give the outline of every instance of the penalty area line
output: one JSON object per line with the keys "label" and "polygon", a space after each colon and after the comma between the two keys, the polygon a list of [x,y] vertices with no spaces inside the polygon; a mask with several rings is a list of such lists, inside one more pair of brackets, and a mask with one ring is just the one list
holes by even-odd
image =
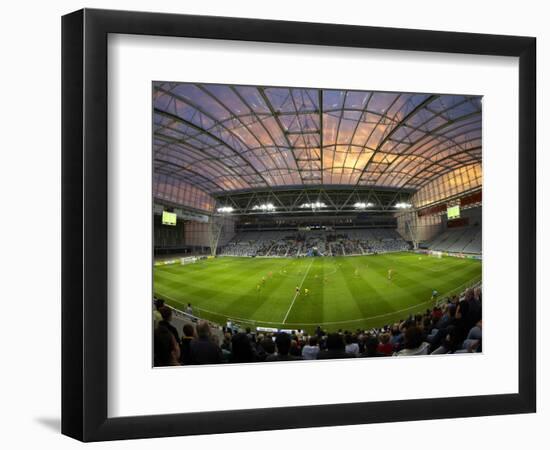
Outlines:
{"label": "penalty area line", "polygon": [[[295,294],[291,303],[282,322],[282,324],[286,324],[285,323],[298,295],[298,290]],[[299,286],[300,292],[302,287],[302,286],[309,272],[313,262],[313,259],[312,259],[304,276],[301,281],[300,285]]]}

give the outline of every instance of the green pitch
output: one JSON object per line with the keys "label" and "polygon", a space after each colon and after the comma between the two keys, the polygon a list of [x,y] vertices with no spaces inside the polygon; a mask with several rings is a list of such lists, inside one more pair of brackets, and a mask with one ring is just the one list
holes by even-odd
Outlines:
{"label": "green pitch", "polygon": [[[244,326],[264,326],[278,328],[297,328],[312,331],[318,324],[328,330],[378,327],[426,310],[434,305],[431,299],[432,290],[437,290],[441,298],[456,292],[481,279],[481,261],[448,257],[438,258],[410,253],[394,253],[374,256],[301,258],[297,259],[223,257],[201,261],[194,264],[156,266],[154,270],[154,294],[174,307],[183,310],[188,303],[192,304],[195,315],[223,324],[229,319]],[[388,269],[393,271],[392,280],[388,279]],[[301,290],[297,296],[296,287]]]}

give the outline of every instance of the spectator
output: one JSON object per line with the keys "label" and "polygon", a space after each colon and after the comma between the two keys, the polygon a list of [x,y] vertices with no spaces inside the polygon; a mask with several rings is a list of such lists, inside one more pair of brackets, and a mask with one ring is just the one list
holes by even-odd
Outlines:
{"label": "spectator", "polygon": [[180,348],[173,334],[165,327],[158,327],[154,333],[154,367],[171,366],[178,366],[180,358]]}
{"label": "spectator", "polygon": [[302,358],[296,357],[289,354],[290,349],[291,345],[291,337],[286,333],[282,332],[277,334],[275,341],[277,351],[275,354],[269,355],[266,359],[266,361],[292,361],[297,360]]}
{"label": "spectator", "polygon": [[176,342],[180,342],[179,334],[176,328],[170,323],[172,319],[172,309],[167,306],[160,307],[160,313],[163,319],[158,323],[158,327],[164,327],[168,329],[174,336],[176,340]]}
{"label": "spectator", "polygon": [[275,345],[273,339],[271,335],[267,335],[263,337],[264,338],[260,341],[260,345],[263,351],[264,355],[264,360],[266,360],[269,356],[274,355],[275,351]]}
{"label": "spectator", "polygon": [[253,349],[252,344],[248,334],[242,333],[236,333],[232,338],[232,349],[230,361],[234,363],[246,363],[260,361]]}
{"label": "spectator", "polygon": [[224,335],[223,341],[221,347],[222,350],[225,351],[231,352],[232,342],[232,334],[229,332],[225,332]]}
{"label": "spectator", "polygon": [[431,315],[433,323],[437,323],[441,318],[443,314],[442,310],[439,306],[435,306],[432,311]]}
{"label": "spectator", "polygon": [[197,339],[192,341],[190,347],[190,358],[191,364],[217,364],[222,362],[223,355],[221,350],[211,339],[210,327],[207,321],[200,321],[196,327]]}
{"label": "spectator", "polygon": [[463,343],[462,347],[464,350],[468,350],[472,348],[476,348],[477,349],[479,341],[481,341],[482,335],[482,321],[480,320],[476,325],[470,329],[467,336]]}
{"label": "spectator", "polygon": [[191,364],[190,354],[190,350],[191,344],[194,338],[194,327],[190,324],[185,324],[183,327],[183,336],[180,343],[181,351],[181,360],[182,364]]}
{"label": "spectator", "polygon": [[418,327],[414,326],[408,326],[404,334],[404,349],[396,353],[396,356],[406,356],[423,355],[427,355],[428,353],[429,344],[427,342],[423,342],[423,333]]}
{"label": "spectator", "polygon": [[292,356],[300,358],[301,356],[301,349],[299,346],[297,339],[291,339],[291,344],[289,354]]}
{"label": "spectator", "polygon": [[318,344],[318,340],[317,336],[311,336],[309,339],[308,345],[305,345],[302,350],[302,356],[304,360],[312,360],[317,359],[320,350]]}
{"label": "spectator", "polygon": [[153,313],[154,325],[155,330],[158,326],[158,323],[162,320],[162,316],[159,310],[164,306],[164,300],[160,299],[154,298],[154,309]]}
{"label": "spectator", "polygon": [[357,342],[357,337],[356,335],[346,334],[344,340],[345,338],[345,352],[353,355],[354,356],[358,356],[359,352],[359,346]]}
{"label": "spectator", "polygon": [[403,335],[400,329],[399,324],[394,324],[391,329],[391,335],[390,342],[392,345],[394,349],[400,348],[402,344],[403,340]]}
{"label": "spectator", "polygon": [[393,347],[391,343],[390,342],[390,335],[387,333],[381,333],[379,336],[379,343],[377,349],[377,353],[379,353],[387,356],[392,355],[393,351]]}
{"label": "spectator", "polygon": [[452,326],[447,327],[445,333],[445,337],[441,343],[440,347],[433,351],[432,354],[443,354],[454,353],[460,349],[461,340],[460,338],[460,334],[456,326],[450,325]]}
{"label": "spectator", "polygon": [[386,356],[386,355],[378,352],[379,340],[375,335],[366,335],[365,338],[365,347],[362,357],[373,357]]}
{"label": "spectator", "polygon": [[468,289],[465,294],[465,298],[460,304],[461,311],[464,322],[464,326],[468,331],[477,324],[481,319],[481,292],[479,292],[477,298],[474,289]]}
{"label": "spectator", "polygon": [[193,309],[191,303],[188,303],[188,304],[185,311],[187,314],[193,316]]}
{"label": "spectator", "polygon": [[326,346],[327,350],[319,352],[318,359],[329,359],[350,358],[355,357],[351,354],[345,352],[345,344],[342,336],[338,333],[330,333],[327,337],[326,342]]}

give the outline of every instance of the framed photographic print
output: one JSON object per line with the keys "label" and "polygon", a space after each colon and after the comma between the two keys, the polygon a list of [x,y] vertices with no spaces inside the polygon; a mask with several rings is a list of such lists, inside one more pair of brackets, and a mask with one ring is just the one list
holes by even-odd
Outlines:
{"label": "framed photographic print", "polygon": [[536,38],[307,23],[85,9],[63,17],[62,62],[63,287],[62,310],[62,433],[84,441],[123,439],[534,412],[536,403],[535,232]]}

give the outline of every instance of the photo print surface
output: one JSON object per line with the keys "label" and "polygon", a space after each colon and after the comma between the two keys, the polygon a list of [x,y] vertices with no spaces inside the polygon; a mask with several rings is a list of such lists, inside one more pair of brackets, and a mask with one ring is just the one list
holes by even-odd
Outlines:
{"label": "photo print surface", "polygon": [[157,81],[152,84],[153,229],[154,239],[152,314],[155,367],[187,365],[289,361],[476,353],[482,352],[482,96],[450,94],[365,91],[339,89],[230,85]]}

